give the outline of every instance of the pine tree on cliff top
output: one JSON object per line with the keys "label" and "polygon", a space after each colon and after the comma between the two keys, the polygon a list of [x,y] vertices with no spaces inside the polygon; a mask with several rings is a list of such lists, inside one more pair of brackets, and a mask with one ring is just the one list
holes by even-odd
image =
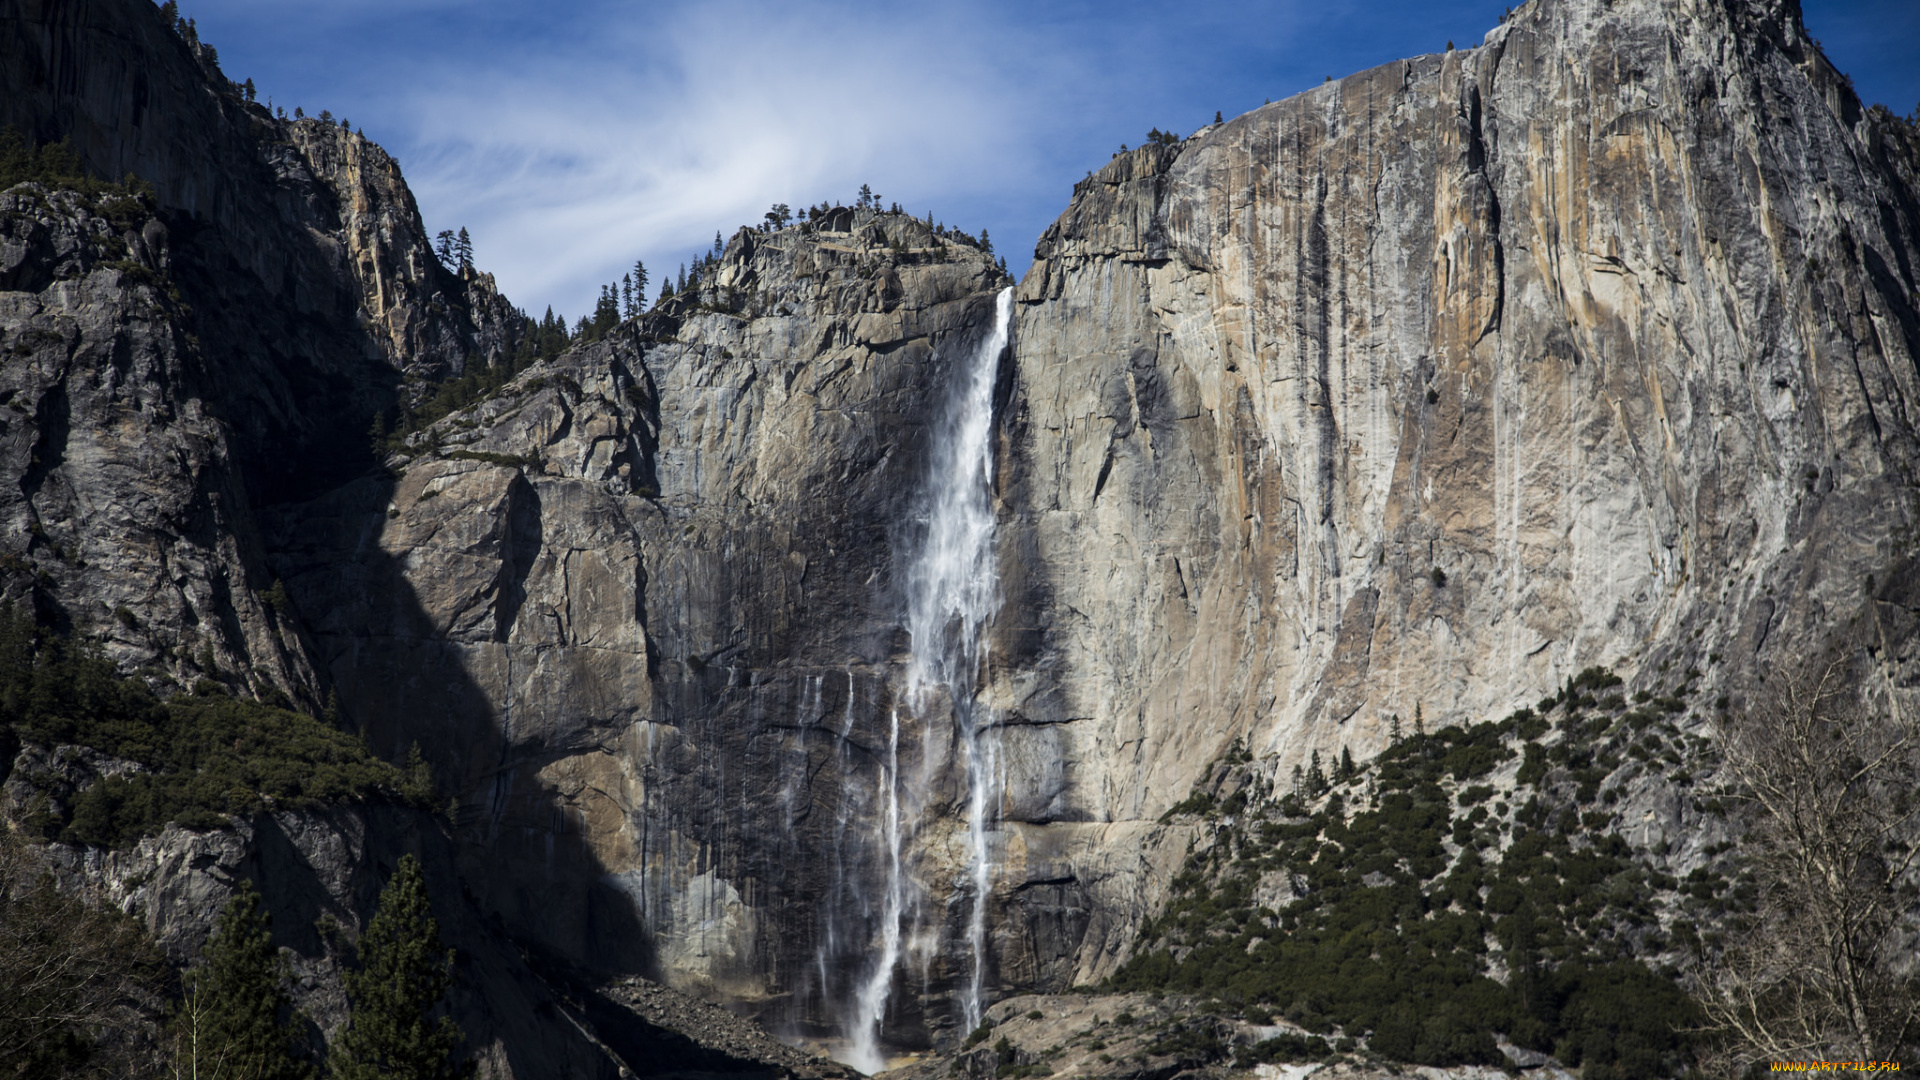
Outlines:
{"label": "pine tree on cliff top", "polygon": [[294,1054],[295,1032],[282,1018],[290,1016],[292,1004],[283,986],[289,974],[286,962],[272,943],[268,919],[250,882],[243,883],[226,908],[202,954],[202,963],[185,974],[186,993],[170,1022],[173,1064],[184,1075],[245,1077],[249,1080],[311,1080],[312,1066]]}
{"label": "pine tree on cliff top", "polygon": [[352,1011],[350,1025],[333,1047],[331,1074],[337,1080],[464,1080],[475,1072],[475,1063],[455,1058],[464,1035],[449,1016],[432,1017],[432,1011],[452,986],[453,951],[443,946],[431,911],[420,863],[410,855],[402,858],[396,873],[383,890],[376,913],[359,942],[361,968],[343,975]]}

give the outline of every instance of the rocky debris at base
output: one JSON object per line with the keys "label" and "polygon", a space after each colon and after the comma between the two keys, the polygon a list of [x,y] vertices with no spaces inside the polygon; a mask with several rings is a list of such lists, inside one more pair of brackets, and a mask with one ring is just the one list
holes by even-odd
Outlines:
{"label": "rocky debris at base", "polygon": [[1412,1077],[1429,1080],[1503,1080],[1517,1074],[1533,1080],[1572,1080],[1572,1075],[1547,1056],[1516,1051],[1526,1058],[1505,1069],[1481,1066],[1429,1067],[1369,1059],[1364,1052],[1336,1055],[1332,1060],[1235,1065],[1236,1056],[1268,1039],[1309,1034],[1289,1024],[1259,1025],[1206,1011],[1199,998],[1135,993],[1107,995],[1080,994],[1024,995],[1000,1001],[986,1012],[986,1023],[959,1048],[879,1075],[878,1080],[951,1080],[955,1078],[1051,1077],[1055,1080],[1174,1080],[1381,1080]]}
{"label": "rocky debris at base", "polygon": [[[603,995],[654,1025],[686,1037],[708,1055],[723,1055],[743,1065],[758,1064],[766,1066],[765,1076],[794,1080],[830,1080],[856,1077],[861,1074],[817,1052],[812,1052],[783,1043],[763,1028],[716,1005],[642,978],[628,978],[606,987]],[[763,1075],[757,1072],[709,1068],[679,1069],[664,1073],[648,1071],[643,1075],[675,1077]],[[629,1062],[644,1070],[648,1062]]]}

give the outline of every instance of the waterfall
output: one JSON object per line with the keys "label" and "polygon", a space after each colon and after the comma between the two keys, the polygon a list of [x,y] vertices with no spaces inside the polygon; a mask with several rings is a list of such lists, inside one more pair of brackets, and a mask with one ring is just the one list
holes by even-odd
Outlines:
{"label": "waterfall", "polygon": [[[999,601],[993,549],[995,521],[992,503],[992,402],[1000,358],[1009,341],[1013,289],[1005,289],[997,295],[993,328],[955,372],[946,407],[933,432],[928,474],[916,515],[919,527],[905,558],[906,623],[913,655],[905,673],[905,702],[913,717],[925,723],[944,700],[950,707],[967,774],[971,907],[966,931],[970,966],[962,1006],[968,1031],[980,1023],[987,963],[986,910],[992,871],[989,837],[998,797],[997,755],[989,718],[973,700],[982,665],[982,633]],[[902,825],[898,746],[900,714],[891,716],[887,762],[882,771],[888,878],[876,964],[859,988],[850,1064],[869,1072],[880,1068],[879,1035],[901,955],[909,897],[901,857],[906,828]]]}
{"label": "waterfall", "polygon": [[882,907],[880,952],[874,968],[856,994],[856,1023],[852,1037],[848,1063],[866,1073],[880,1072],[886,1065],[879,1047],[879,1033],[892,989],[892,976],[900,958],[907,889],[901,872],[902,832],[900,822],[898,772],[899,710],[890,710],[887,759],[880,776],[880,795],[883,807],[883,828],[887,851],[886,884]]}

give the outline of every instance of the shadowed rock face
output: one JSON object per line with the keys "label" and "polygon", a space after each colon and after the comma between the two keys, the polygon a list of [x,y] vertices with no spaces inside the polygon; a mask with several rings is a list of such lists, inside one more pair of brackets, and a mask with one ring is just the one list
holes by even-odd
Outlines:
{"label": "shadowed rock face", "polygon": [[[1040,241],[1000,367],[995,425],[1000,607],[982,685],[1005,774],[993,828],[992,978],[999,993],[1096,981],[1119,963],[1196,836],[1158,820],[1239,736],[1280,776],[1310,754],[1377,749],[1392,715],[1441,723],[1496,718],[1598,662],[1647,687],[1670,665],[1738,697],[1754,670],[1789,662],[1857,612],[1873,617],[1889,688],[1913,696],[1918,222],[1909,136],[1860,107],[1785,6],[1534,0],[1475,48],[1388,65],[1107,164]],[[1003,277],[984,253],[902,216],[840,209],[812,229],[738,233],[700,287],[435,424],[382,464],[365,447],[372,412],[510,346],[519,323],[486,276],[439,268],[397,168],[377,146],[318,121],[281,122],[226,94],[216,68],[134,3],[52,11],[0,0],[0,120],[73,139],[104,174],[136,170],[159,188],[159,211],[128,228],[103,208],[15,189],[0,213],[1,406],[8,587],[105,634],[117,659],[337,704],[384,755],[421,747],[456,806],[444,867],[502,935],[590,975],[649,973],[803,1034],[839,1031],[876,934],[886,870],[880,766],[897,712],[910,936],[885,1034],[910,1046],[948,1029],[967,970],[967,784],[947,707],[904,708],[901,571],[954,365],[987,335]]]}
{"label": "shadowed rock face", "polygon": [[[900,640],[891,540],[910,507],[949,366],[986,331],[1002,276],[985,255],[903,216],[860,212],[808,232],[738,233],[700,290],[518,379],[495,399],[442,421],[388,463],[398,481],[365,480],[284,512],[268,543],[343,706],[387,753],[418,742],[454,785],[472,885],[515,928],[580,963],[646,972],[744,1004],[791,1030],[831,1032],[875,931],[878,863],[876,791]],[[913,736],[914,753],[929,755],[928,826],[951,828],[951,734],[939,719]],[[936,853],[924,875],[935,898],[951,892],[951,857]]]}
{"label": "shadowed rock face", "polygon": [[[1236,735],[1284,771],[1313,752],[1369,754],[1384,742],[1388,716],[1471,722],[1506,715],[1592,663],[1653,680],[1664,667],[1697,665],[1722,692],[1810,650],[1838,622],[1872,610],[1886,623],[1898,694],[1911,695],[1913,610],[1887,583],[1911,577],[1920,327],[1914,291],[1920,252],[1911,145],[1885,117],[1866,116],[1785,6],[1535,1],[1489,34],[1483,47],[1390,64],[1260,109],[1172,146],[1125,152],[1079,188],[1022,282],[1004,466],[1006,605],[992,693],[1017,718],[1013,813],[1056,822],[1137,821],[1178,800]],[[1103,882],[1112,845],[1085,841],[1108,825],[1056,824],[1024,831],[1033,878],[1077,881]],[[1097,923],[1056,970],[1082,982],[1109,972],[1119,952]],[[1003,954],[1021,955],[1022,895],[1014,866]],[[1142,906],[1083,883],[1084,904],[1103,913]],[[1867,607],[1870,574],[1885,603]]]}
{"label": "shadowed rock face", "polygon": [[105,636],[109,653],[129,666],[149,663],[184,683],[208,674],[264,692],[269,686],[316,707],[324,700],[297,622],[261,602],[273,582],[259,546],[255,507],[315,495],[374,465],[365,435],[373,416],[434,378],[505,354],[522,321],[483,275],[450,273],[433,258],[417,210],[392,158],[360,136],[317,120],[281,121],[241,97],[210,58],[179,39],[152,5],[128,1],[89,5],[0,2],[0,121],[40,141],[68,138],[97,176],[138,175],[155,189],[152,203],[107,203],[22,188],[0,198],[0,316],[7,359],[0,386],[10,417],[0,431],[0,458],[20,483],[0,492],[9,599],[32,603]]}

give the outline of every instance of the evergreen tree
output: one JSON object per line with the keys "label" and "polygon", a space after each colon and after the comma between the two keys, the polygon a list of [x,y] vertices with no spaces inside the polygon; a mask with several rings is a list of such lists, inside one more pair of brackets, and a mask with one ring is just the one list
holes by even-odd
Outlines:
{"label": "evergreen tree", "polygon": [[646,300],[646,294],[649,282],[649,276],[642,261],[637,259],[632,272],[634,282],[636,299],[639,306],[644,307]]}
{"label": "evergreen tree", "polygon": [[1425,734],[1423,715],[1423,711],[1420,703],[1416,703],[1415,726],[1415,732],[1416,736],[1424,736]]}
{"label": "evergreen tree", "polygon": [[441,230],[437,236],[434,249],[436,257],[450,272],[456,269],[453,250],[454,236],[453,230]]}
{"label": "evergreen tree", "polygon": [[981,249],[985,254],[992,255],[993,251],[987,230],[983,227],[980,237],[980,245]]}
{"label": "evergreen tree", "polygon": [[632,274],[628,273],[623,276],[620,287],[621,312],[623,318],[631,318],[638,314],[638,310],[636,302]]}
{"label": "evergreen tree", "polygon": [[376,913],[359,941],[360,969],[344,973],[346,992],[352,1008],[350,1025],[334,1046],[331,1065],[335,1080],[462,1080],[474,1074],[474,1062],[455,1059],[463,1034],[451,1018],[443,1015],[435,1021],[430,1014],[452,986],[453,952],[441,944],[419,862],[410,855],[402,857],[396,873],[382,892]]}
{"label": "evergreen tree", "polygon": [[1324,793],[1328,786],[1328,782],[1324,771],[1319,753],[1316,749],[1311,752],[1310,764],[1306,774],[1307,790],[1308,794],[1314,796]]}
{"label": "evergreen tree", "polygon": [[556,316],[550,305],[537,329],[537,351],[539,358],[550,360],[564,351],[570,342],[565,320],[563,316]]}
{"label": "evergreen tree", "polygon": [[167,0],[160,8],[161,16],[171,25],[179,19],[179,10],[177,0]]}
{"label": "evergreen tree", "polygon": [[1357,772],[1357,766],[1348,747],[1343,746],[1341,753],[1341,758],[1338,768],[1340,779],[1344,781],[1352,778]]}
{"label": "evergreen tree", "polygon": [[1390,718],[1389,731],[1389,746],[1398,745],[1403,739],[1401,723],[1398,714],[1392,714]]}
{"label": "evergreen tree", "polygon": [[601,287],[600,294],[591,317],[585,323],[585,337],[589,340],[596,341],[605,337],[620,322],[620,313],[616,286],[609,284]]}
{"label": "evergreen tree", "polygon": [[658,299],[656,305],[666,303],[671,297],[672,293],[668,282],[663,281]]}
{"label": "evergreen tree", "polygon": [[203,949],[200,964],[185,974],[185,996],[170,1022],[175,1068],[185,1075],[245,1077],[249,1080],[308,1080],[314,1075],[311,1065],[294,1054],[295,1032],[283,1017],[290,1018],[291,1002],[284,988],[289,966],[272,943],[269,922],[251,882],[243,881],[221,916],[215,932]]}
{"label": "evergreen tree", "polygon": [[876,198],[869,185],[863,183],[857,196],[856,203],[856,208],[866,208],[872,204]]}
{"label": "evergreen tree", "polygon": [[710,257],[710,262],[718,262],[724,253],[724,242],[721,234],[717,229]]}
{"label": "evergreen tree", "polygon": [[256,100],[257,90],[251,78],[249,76],[242,85],[245,100],[251,103]]}
{"label": "evergreen tree", "polygon": [[458,260],[460,269],[464,271],[471,269],[473,264],[472,260],[473,252],[471,240],[467,229],[463,225],[458,232],[454,245],[454,252]]}

